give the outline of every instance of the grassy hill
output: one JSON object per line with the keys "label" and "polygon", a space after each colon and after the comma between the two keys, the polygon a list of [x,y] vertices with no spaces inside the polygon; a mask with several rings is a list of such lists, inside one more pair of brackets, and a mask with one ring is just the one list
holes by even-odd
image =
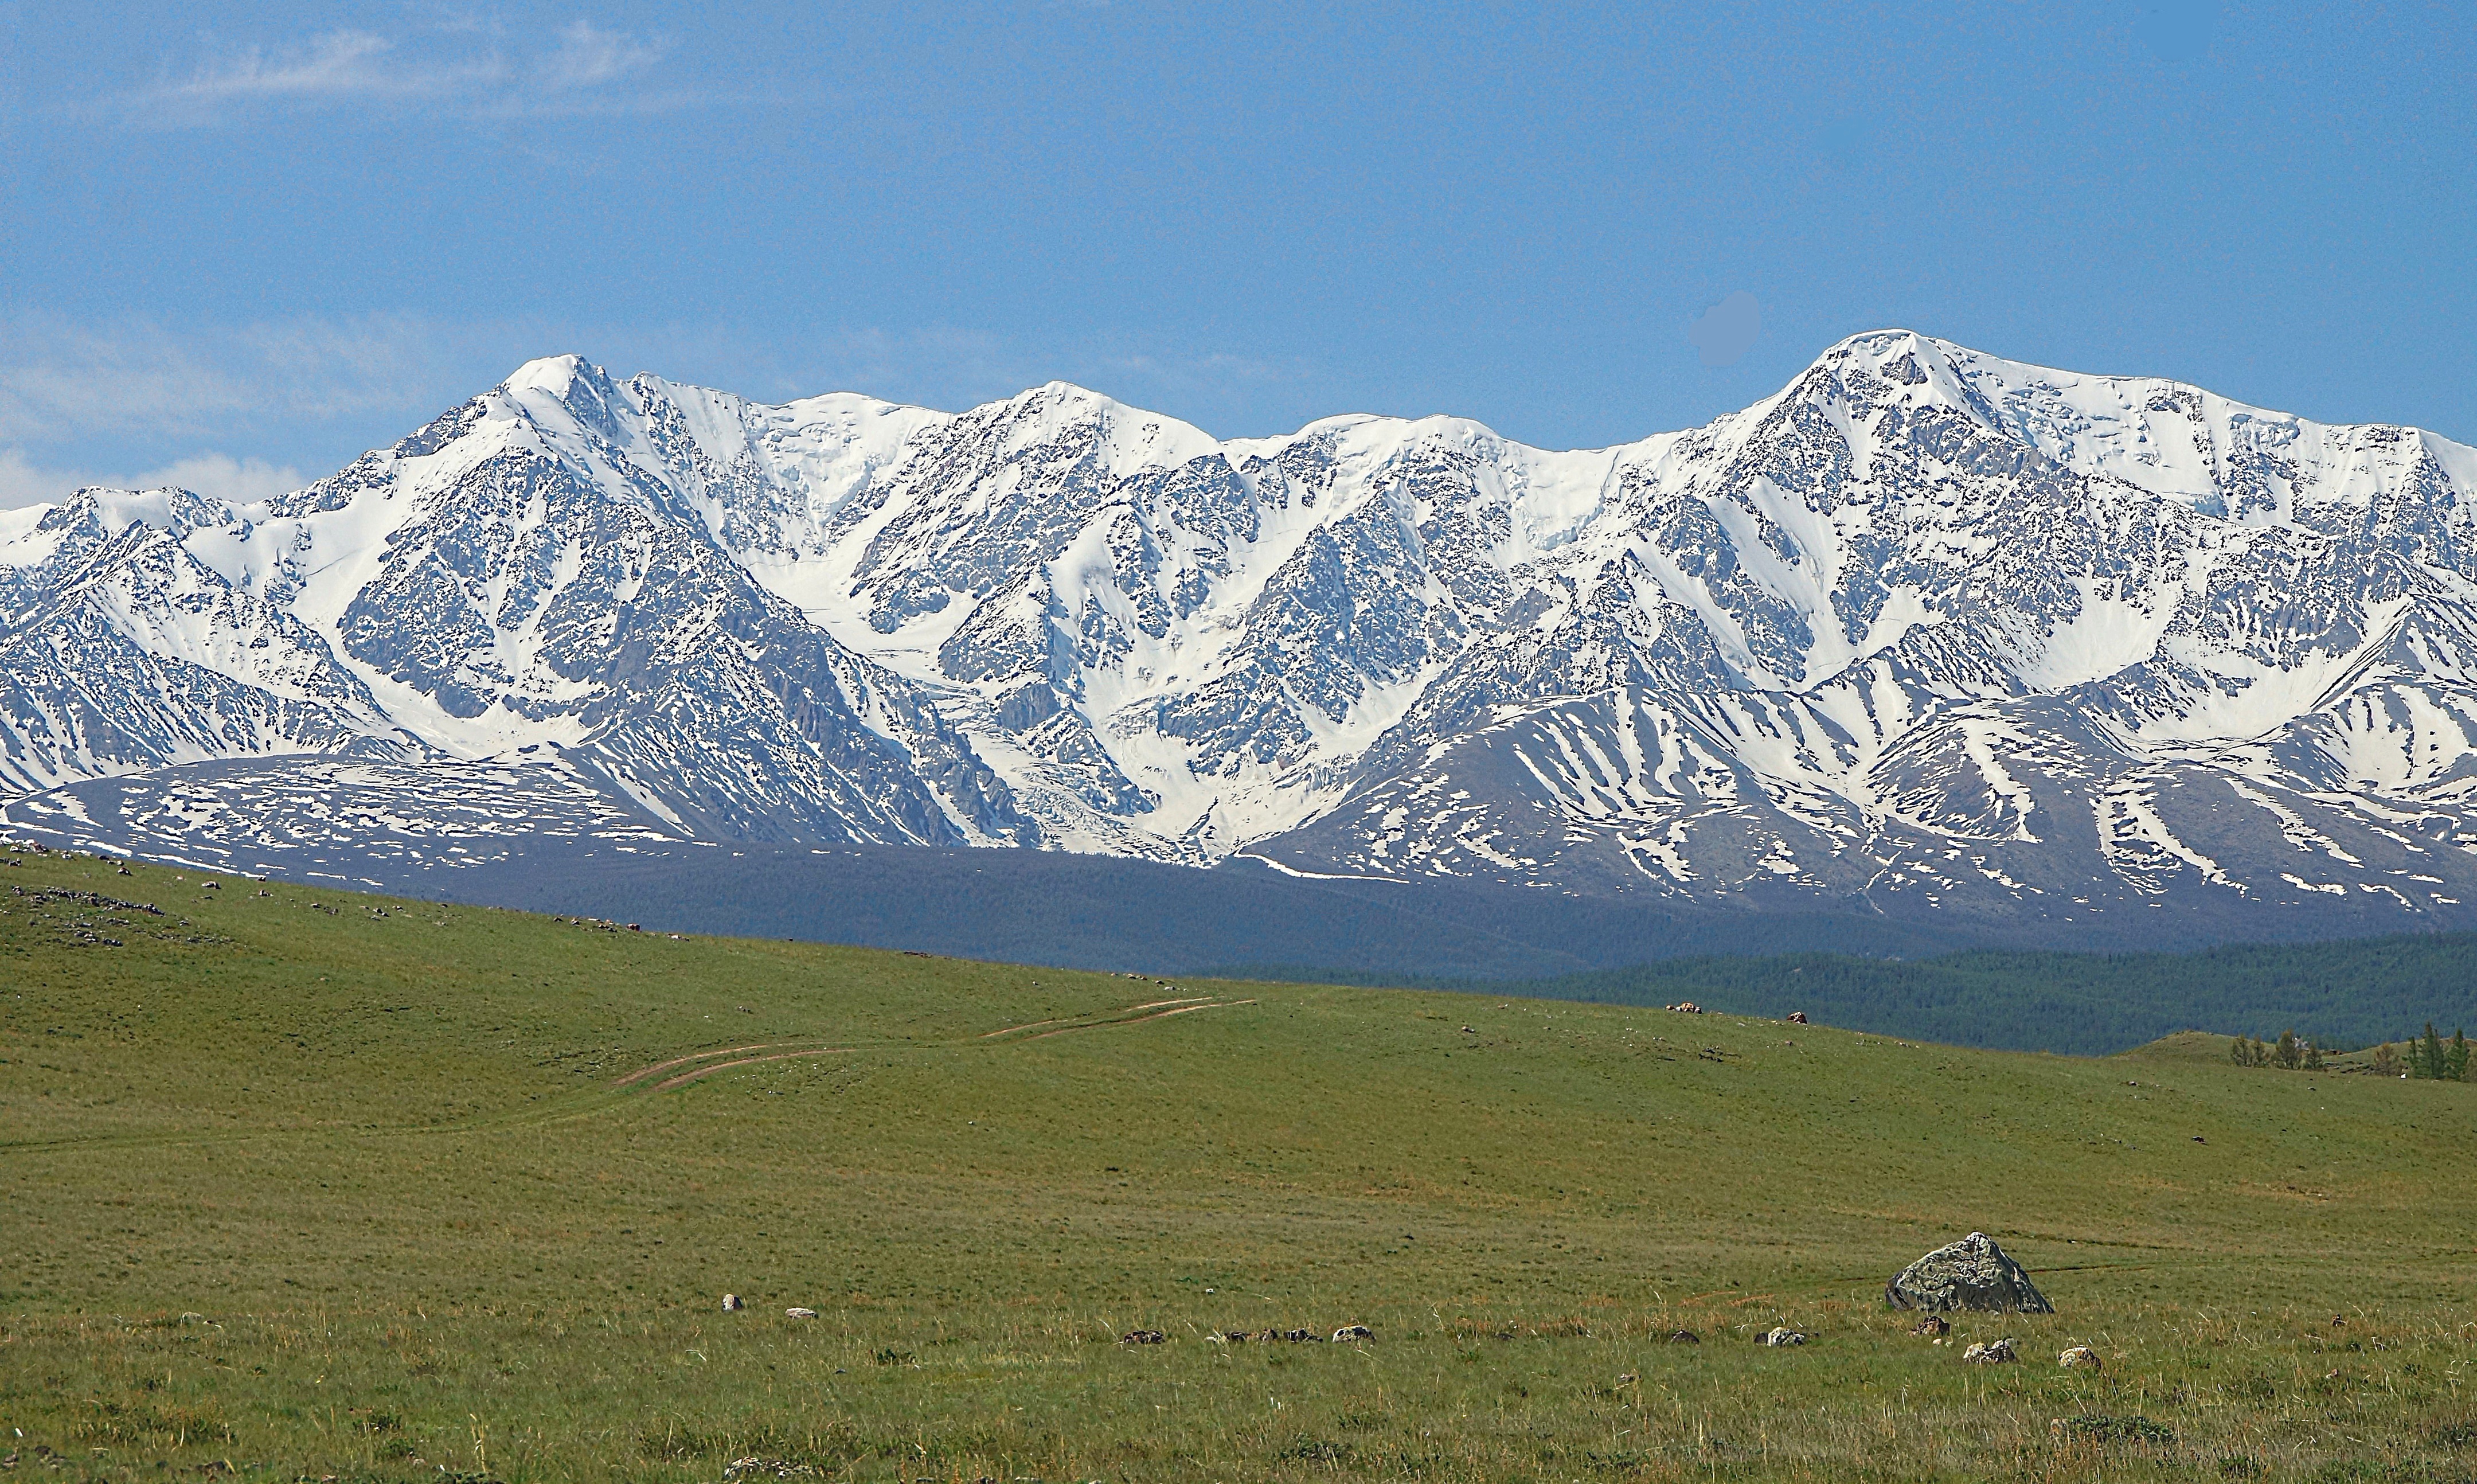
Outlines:
{"label": "grassy hill", "polygon": [[[379,1480],[739,1479],[2214,1477],[2463,1479],[2477,1471],[2477,1204],[2468,1182],[2477,1086],[2240,1069],[2172,1045],[2106,1061],[1985,1052],[1748,1018],[1444,994],[1126,978],[787,943],[684,938],[83,859],[11,854],[0,868],[0,1449],[42,1476]],[[1881,1284],[1903,1261],[1978,1228],[2031,1265],[2058,1316],[1962,1319],[1954,1339],[2017,1338],[2024,1364],[1975,1369],[1883,1310]],[[1217,1343],[1210,1332],[1369,1325],[1366,1344]],[[2054,1366],[2067,1343],[2102,1351],[2099,1375]],[[1786,1321],[1812,1343],[1775,1351],[1751,1337]]]}

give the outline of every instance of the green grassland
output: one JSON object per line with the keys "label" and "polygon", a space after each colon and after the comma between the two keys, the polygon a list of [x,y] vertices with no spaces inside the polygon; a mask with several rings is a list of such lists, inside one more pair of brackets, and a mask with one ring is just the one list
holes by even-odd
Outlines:
{"label": "green grassland", "polygon": [[[1437,993],[1148,980],[776,942],[686,939],[144,867],[13,853],[0,875],[0,1468],[40,1477],[472,1480],[922,1479],[2477,1478],[2477,1086],[2242,1069],[2193,1039],[2103,1061],[1977,1051],[1747,1018]],[[1883,1308],[1883,1280],[1911,1256],[1980,1228],[2031,1266],[2058,1315],[1962,1318],[1953,1340],[2015,1337],[2022,1364],[1971,1368]],[[1210,1333],[1367,1324],[1364,1344],[1219,1343]],[[2098,1375],[2054,1365],[2070,1343],[2105,1356]],[[1776,1322],[1812,1337],[1795,1349],[1752,1343]]]}

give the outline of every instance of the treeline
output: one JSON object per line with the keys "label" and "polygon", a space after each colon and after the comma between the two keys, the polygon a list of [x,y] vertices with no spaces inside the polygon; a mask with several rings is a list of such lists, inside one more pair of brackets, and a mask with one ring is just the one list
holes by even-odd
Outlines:
{"label": "treeline", "polygon": [[2388,1044],[2379,1047],[2376,1054],[2377,1070],[2383,1069],[2388,1062],[2395,1072],[2403,1066],[2407,1075],[2421,1079],[2463,1081],[2469,1080],[2469,1047],[2464,1031],[2456,1028],[2449,1044],[2440,1040],[2434,1024],[2428,1021],[2421,1039],[2410,1041],[2406,1057],[2400,1058]]}
{"label": "treeline", "polygon": [[[2430,1020],[2421,1038],[2411,1038],[2404,1056],[2399,1046],[2386,1042],[2372,1048],[2371,1070],[2380,1076],[2459,1081],[2468,1080],[2469,1050],[2464,1032],[2456,1028],[2450,1042],[2444,1043]],[[2326,1069],[2325,1047],[2299,1037],[2292,1028],[2282,1033],[2275,1043],[2265,1043],[2258,1036],[2237,1036],[2231,1041],[2231,1060],[2239,1067],[2314,1071]]]}
{"label": "treeline", "polygon": [[2274,1044],[2266,1044],[2259,1037],[2238,1036],[2232,1040],[2231,1060],[2239,1068],[2272,1068],[2294,1070],[2321,1070],[2327,1065],[2321,1045],[2300,1038],[2291,1027],[2282,1032]]}
{"label": "treeline", "polygon": [[2189,953],[2083,954],[2039,951],[1972,950],[1903,962],[1821,953],[1682,959],[1511,984],[1460,986],[1470,989],[1656,1007],[1689,999],[1734,1013],[1782,1017],[1802,1010],[1815,1021],[1962,1044],[2078,1054],[2111,1054],[2180,1030],[2283,1025],[2324,1053],[2414,1039],[2417,1024],[2477,1021],[2477,935],[2454,933],[2318,943],[2234,945]]}

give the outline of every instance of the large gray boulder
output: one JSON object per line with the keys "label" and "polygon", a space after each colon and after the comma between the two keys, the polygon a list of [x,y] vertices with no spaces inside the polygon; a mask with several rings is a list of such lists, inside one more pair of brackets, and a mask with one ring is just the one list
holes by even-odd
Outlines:
{"label": "large gray boulder", "polygon": [[1887,1301],[1898,1309],[2054,1313],[2053,1305],[2038,1291],[2025,1270],[1985,1234],[1974,1232],[1962,1240],[1932,1251],[1908,1266],[1887,1285]]}

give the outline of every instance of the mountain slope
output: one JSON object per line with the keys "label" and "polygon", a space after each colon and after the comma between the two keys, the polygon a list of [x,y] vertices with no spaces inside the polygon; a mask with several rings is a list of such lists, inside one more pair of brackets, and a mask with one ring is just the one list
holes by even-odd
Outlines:
{"label": "mountain slope", "polygon": [[217,759],[345,754],[429,765],[550,747],[674,836],[785,842],[1038,846],[1206,865],[1238,851],[1296,873],[1519,882],[1697,909],[1841,911],[1964,922],[1972,936],[2224,937],[2304,917],[2335,933],[2459,921],[2477,895],[2477,829],[2464,801],[2477,769],[2477,452],[2411,428],[2323,426],[2166,382],[2050,372],[1896,330],[1844,340],[1775,397],[1701,428],[1597,452],[1540,452],[1462,419],[1328,418],[1287,438],[1227,441],[1061,383],[954,415],[836,394],[772,408],[643,375],[622,383],[573,357],[532,363],[491,391],[308,490],[258,506],[87,491],[59,508],[0,516],[0,652],[9,655],[0,779],[22,792]]}

